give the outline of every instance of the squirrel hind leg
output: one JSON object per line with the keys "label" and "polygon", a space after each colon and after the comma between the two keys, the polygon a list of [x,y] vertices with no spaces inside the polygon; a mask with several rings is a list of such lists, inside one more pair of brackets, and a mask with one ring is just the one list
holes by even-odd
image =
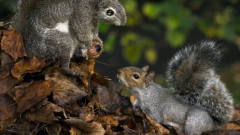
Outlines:
{"label": "squirrel hind leg", "polygon": [[70,62],[71,58],[69,54],[71,54],[71,50],[70,52],[68,49],[64,51],[67,51],[62,55],[61,56],[59,59],[60,65],[60,67],[64,74],[65,73],[67,75],[79,77],[81,77],[84,75],[80,72],[78,72],[70,68]]}
{"label": "squirrel hind leg", "polygon": [[185,134],[188,135],[200,135],[204,132],[212,130],[215,128],[215,125],[211,117],[206,111],[198,109],[193,109],[188,112],[187,117],[185,123]]}
{"label": "squirrel hind leg", "polygon": [[48,53],[48,57],[51,59],[56,59],[59,61],[60,65],[60,67],[62,70],[66,75],[82,77],[82,73],[75,71],[74,70],[70,68],[70,64],[71,58],[72,58],[75,51],[77,45],[75,43],[71,37],[71,35],[67,33],[60,32],[56,30],[50,30],[50,31],[46,33],[46,36],[45,43],[47,47]]}

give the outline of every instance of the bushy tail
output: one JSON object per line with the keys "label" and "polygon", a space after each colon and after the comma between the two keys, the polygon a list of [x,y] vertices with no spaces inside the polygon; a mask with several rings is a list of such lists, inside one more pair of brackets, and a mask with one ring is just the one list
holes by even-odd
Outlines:
{"label": "bushy tail", "polygon": [[26,21],[28,18],[28,16],[36,3],[39,0],[18,0],[17,9],[16,14],[14,16],[12,20],[13,20],[13,25],[17,30],[21,31],[23,30],[25,25],[26,25]]}
{"label": "bushy tail", "polygon": [[168,67],[167,75],[169,83],[176,89],[179,91],[193,90],[198,89],[202,89],[203,85],[203,84],[207,78],[206,77],[210,75],[209,73],[215,70],[215,65],[219,62],[221,55],[221,54],[220,50],[216,47],[214,42],[208,41],[202,41],[192,46],[188,46],[178,52],[170,61]]}
{"label": "bushy tail", "polygon": [[216,64],[220,61],[221,56],[221,52],[215,44],[215,42],[207,41],[203,41],[191,46],[189,46],[181,50],[173,57],[168,66],[167,77],[168,75],[168,80],[171,85],[175,90],[178,97],[186,103],[193,105],[199,106],[209,112],[209,113],[217,124],[221,125],[229,121],[231,118],[233,110],[233,103],[232,98],[228,92],[224,84],[219,77],[215,72],[215,68]]}

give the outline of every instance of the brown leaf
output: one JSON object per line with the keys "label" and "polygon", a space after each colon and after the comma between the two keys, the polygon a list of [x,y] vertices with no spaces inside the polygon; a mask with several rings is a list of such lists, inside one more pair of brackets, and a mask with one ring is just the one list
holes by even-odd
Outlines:
{"label": "brown leaf", "polygon": [[54,89],[56,87],[54,82],[49,80],[47,81],[38,81],[31,83],[27,85],[17,86],[19,87],[15,88],[15,98],[14,98],[17,103],[17,112],[19,112],[21,113],[27,110],[36,104],[43,100],[51,94],[51,93]]}
{"label": "brown leaf", "polygon": [[106,77],[104,77],[97,73],[94,73],[92,76],[92,81],[91,79],[92,83],[96,83],[95,84],[104,86],[108,88],[110,87],[110,79]]}
{"label": "brown leaf", "polygon": [[66,116],[63,108],[60,107],[56,105],[45,100],[46,101],[44,101],[40,103],[35,107],[29,111],[27,113],[26,111],[25,118],[28,120],[36,122],[40,122],[44,123],[51,124],[57,121],[58,121],[59,117],[58,119],[55,115],[56,113],[60,114],[61,113],[66,119]]}
{"label": "brown leaf", "polygon": [[164,127],[160,124],[156,122],[150,117],[146,115],[146,118],[148,121],[153,127],[156,131],[157,134],[165,135],[169,135],[170,134],[169,130]]}
{"label": "brown leaf", "polygon": [[232,121],[240,120],[240,109],[236,108],[235,107],[234,112],[232,117]]}
{"label": "brown leaf", "polygon": [[10,70],[12,66],[14,61],[12,60],[10,56],[3,52],[0,52],[0,72],[8,72]]}
{"label": "brown leaf", "polygon": [[119,122],[118,122],[120,118],[119,117],[119,116],[108,115],[106,116],[102,116],[98,117],[97,121],[101,122],[99,123],[104,123],[106,125],[118,126],[119,124]]}
{"label": "brown leaf", "polygon": [[40,72],[42,69],[46,64],[44,59],[42,59],[40,60],[35,57],[32,58],[27,60],[22,60],[16,63],[13,68],[12,67],[11,73],[13,76],[14,77],[20,80],[21,80],[23,75],[27,73],[29,73]]}
{"label": "brown leaf", "polygon": [[231,122],[227,123],[224,127],[224,129],[231,130],[239,130],[240,132],[240,123],[234,122]]}
{"label": "brown leaf", "polygon": [[9,76],[9,72],[2,72],[4,73],[0,73],[0,80],[2,80]]}
{"label": "brown leaf", "polygon": [[87,107],[81,107],[79,111],[80,113],[79,114],[79,118],[87,122],[92,121],[93,120],[95,116],[93,108]]}
{"label": "brown leaf", "polygon": [[65,76],[60,73],[62,72],[56,71],[55,72],[51,70],[46,74],[46,80],[49,80],[54,82],[56,86],[53,91],[53,101],[58,105],[65,106],[69,104],[71,104],[84,97],[88,95],[87,94],[84,90],[84,87],[79,88],[76,84],[73,83],[70,79]]}
{"label": "brown leaf", "polygon": [[71,135],[82,135],[83,133],[78,129],[74,127],[71,127],[70,132],[69,130],[70,134]]}
{"label": "brown leaf", "polygon": [[120,97],[113,89],[104,87],[105,86],[97,85],[96,88],[94,88],[97,92],[96,98],[97,100],[97,105],[103,110],[109,112],[115,112],[115,111],[121,104],[121,99]]}
{"label": "brown leaf", "polygon": [[5,95],[1,94],[3,95],[0,95],[0,121],[2,121],[12,118],[14,118],[16,113],[16,104],[9,96]]}
{"label": "brown leaf", "polygon": [[75,118],[69,118],[71,119],[66,119],[65,122],[69,125],[81,130],[83,132],[89,135],[104,135],[105,131],[101,124],[96,122],[88,123],[83,121],[83,120]]}
{"label": "brown leaf", "polygon": [[232,131],[224,130],[218,130],[214,131],[210,131],[202,134],[203,135],[240,135],[240,131],[234,131],[230,130]]}
{"label": "brown leaf", "polygon": [[11,76],[9,72],[4,72],[6,73],[1,73],[0,76],[0,94],[4,94],[6,93],[16,85],[19,81]]}
{"label": "brown leaf", "polygon": [[75,70],[82,73],[83,75],[84,76],[80,78],[82,83],[83,83],[83,86],[88,89],[90,84],[89,83],[91,76],[94,72],[95,65],[95,61],[92,59],[91,59],[87,61],[84,61],[79,65],[75,63],[71,63],[71,67]]}
{"label": "brown leaf", "polygon": [[23,41],[21,33],[14,30],[15,31],[6,31],[4,32],[4,36],[2,38],[1,45],[1,49],[12,57],[14,60],[15,61],[19,58],[24,56],[28,56],[27,55],[24,48]]}
{"label": "brown leaf", "polygon": [[59,124],[52,124],[54,125],[50,125],[45,129],[47,129],[47,133],[50,135],[60,135],[62,128],[63,127]]}

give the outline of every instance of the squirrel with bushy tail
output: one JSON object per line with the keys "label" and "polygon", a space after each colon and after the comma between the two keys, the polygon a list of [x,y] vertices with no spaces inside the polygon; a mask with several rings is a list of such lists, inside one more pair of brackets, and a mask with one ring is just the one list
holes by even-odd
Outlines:
{"label": "squirrel with bushy tail", "polygon": [[215,44],[215,42],[209,41],[202,41],[190,46],[188,46],[176,53],[169,63],[167,73],[168,80],[171,87],[170,89],[162,87],[162,86],[153,82],[154,74],[152,73],[148,73],[148,66],[142,68],[132,67],[126,67],[119,70],[118,77],[121,83],[123,84],[131,90],[136,100],[133,105],[136,110],[140,110],[151,117],[155,121],[178,129],[187,135],[201,135],[201,133],[221,127],[224,124],[231,120],[233,111],[233,100],[231,96],[215,70],[216,65],[219,61],[221,56],[221,52]]}
{"label": "squirrel with bushy tail", "polygon": [[24,44],[28,57],[32,57],[43,58],[55,61],[58,60],[61,68],[66,74],[74,76],[81,76],[82,74],[73,70],[69,67],[70,61],[73,56],[81,54],[83,57],[87,58],[87,51],[94,41],[102,42],[98,35],[98,25],[99,21],[106,23],[113,24],[118,26],[125,25],[127,19],[124,7],[120,4],[118,0],[19,0],[16,14],[13,18],[13,26],[23,34]]}

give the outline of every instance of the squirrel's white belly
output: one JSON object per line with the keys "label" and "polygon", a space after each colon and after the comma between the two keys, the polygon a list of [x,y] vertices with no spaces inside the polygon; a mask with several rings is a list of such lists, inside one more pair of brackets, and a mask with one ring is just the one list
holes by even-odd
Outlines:
{"label": "squirrel's white belly", "polygon": [[67,21],[63,23],[57,23],[54,29],[55,30],[65,33],[69,33],[69,22]]}

